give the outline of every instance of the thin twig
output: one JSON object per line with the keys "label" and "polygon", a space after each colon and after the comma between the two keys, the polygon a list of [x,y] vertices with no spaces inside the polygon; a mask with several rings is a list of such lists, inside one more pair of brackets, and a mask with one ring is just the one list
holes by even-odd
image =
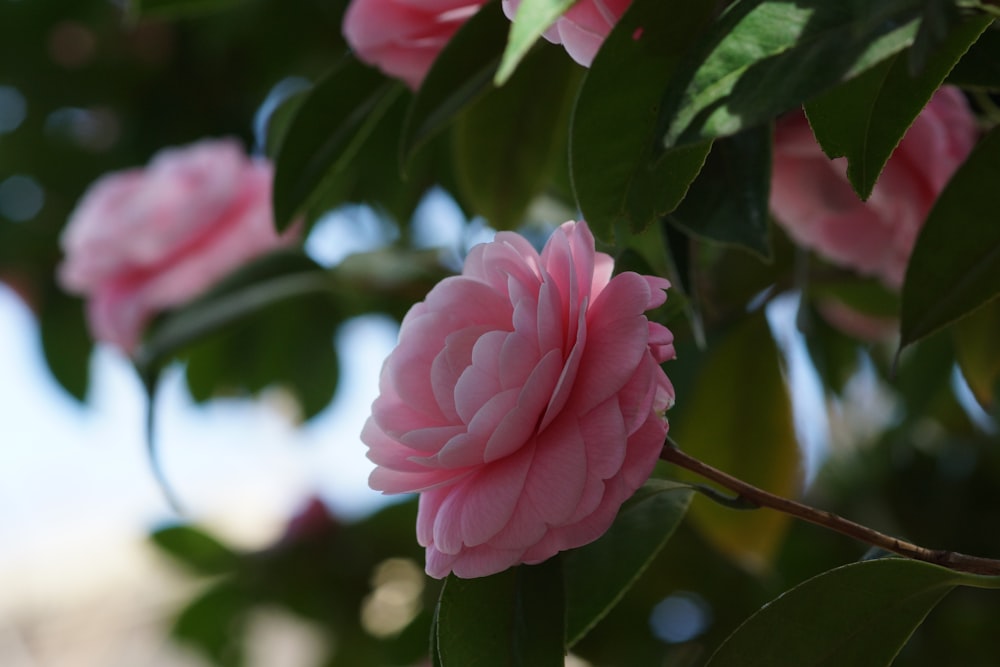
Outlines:
{"label": "thin twig", "polygon": [[950,551],[929,549],[889,536],[830,512],[822,510],[770,493],[723,472],[685,453],[684,454],[669,437],[659,457],[663,460],[695,473],[724,487],[750,502],[779,511],[840,533],[859,541],[911,559],[923,561],[963,572],[984,575],[1000,575],[1000,560],[972,556]]}

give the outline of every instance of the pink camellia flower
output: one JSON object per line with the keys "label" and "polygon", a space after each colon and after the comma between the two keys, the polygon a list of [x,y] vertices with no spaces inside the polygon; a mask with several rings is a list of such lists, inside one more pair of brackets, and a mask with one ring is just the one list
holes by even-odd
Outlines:
{"label": "pink camellia flower", "polygon": [[66,257],[58,272],[64,289],[88,296],[87,316],[94,337],[133,353],[150,318],[156,313],[184,303],[205,290],[223,276],[256,256],[296,241],[297,228],[279,237],[274,228],[270,205],[272,169],[266,161],[248,159],[235,140],[213,140],[159,152],[148,167],[109,174],[92,184],[74,211],[61,239]]}
{"label": "pink camellia flower", "polygon": [[907,264],[918,234],[935,200],[947,182],[972,149],[977,137],[975,121],[960,90],[946,86],[939,89],[914,122],[887,163],[868,201],[861,202],[846,178],[846,159],[831,160],[824,154],[815,139],[803,114],[797,113],[781,118],[776,126],[770,207],[776,219],[796,241],[835,263],[881,279],[888,287],[898,290],[902,285]]}
{"label": "pink camellia flower", "polygon": [[377,67],[388,75],[402,80],[415,90],[419,87],[437,56],[463,23],[476,13],[485,0],[352,0],[345,14],[342,28],[345,39],[360,60]]}
{"label": "pink camellia flower", "polygon": [[659,363],[674,357],[673,336],[667,328],[649,321],[643,313],[664,303],[667,280],[625,272],[612,278],[613,258],[597,251],[586,223],[567,222],[557,229],[540,255],[520,235],[504,232],[471,250],[461,275],[445,279],[409,311],[402,324],[398,345],[382,367],[379,396],[361,435],[377,467],[370,477],[371,488],[388,493],[421,492],[416,537],[427,550],[426,572],[438,579],[452,572],[461,577],[487,576],[519,563],[539,563],[560,551],[592,542],[609,528],[621,504],[647,479],[661,451],[668,428],[663,412],[673,404],[674,390]]}
{"label": "pink camellia flower", "polygon": [[[579,0],[552,25],[544,34],[545,38],[556,44],[562,44],[569,55],[577,62],[585,67],[589,67],[605,38],[630,5],[632,0]],[[521,0],[503,0],[503,8],[507,17],[513,21]]]}

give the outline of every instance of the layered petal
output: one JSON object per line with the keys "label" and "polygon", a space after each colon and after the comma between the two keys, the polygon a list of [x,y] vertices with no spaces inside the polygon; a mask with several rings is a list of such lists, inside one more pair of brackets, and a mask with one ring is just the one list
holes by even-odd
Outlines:
{"label": "layered petal", "polygon": [[282,236],[276,233],[270,211],[272,168],[267,162],[249,159],[234,140],[212,140],[159,152],[147,167],[107,175],[91,186],[75,209],[61,239],[66,258],[59,269],[59,280],[65,289],[87,296],[88,325],[95,337],[131,353],[140,342],[145,325],[156,314],[194,298],[231,271],[254,257],[297,241],[300,229],[295,225]]}
{"label": "layered petal", "polygon": [[404,318],[398,345],[385,362],[379,395],[362,435],[376,468],[370,485],[385,492],[421,492],[416,537],[427,550],[427,572],[433,576],[484,576],[522,562],[536,562],[596,538],[608,528],[622,502],[646,480],[668,429],[662,413],[673,401],[673,389],[658,362],[673,357],[673,336],[664,326],[649,322],[644,312],[663,303],[669,282],[628,272],[612,278],[612,258],[595,251],[593,236],[583,222],[561,225],[539,254],[521,236],[501,232],[493,242],[472,248],[461,276],[443,281]]}
{"label": "layered petal", "polygon": [[485,0],[436,0],[429,2],[410,0],[353,0],[345,12],[342,29],[346,40],[360,60],[377,67],[388,75],[402,80],[413,89],[418,89],[437,56],[461,25],[476,12]]}
{"label": "layered petal", "polygon": [[814,138],[804,115],[798,112],[780,119],[776,127],[770,205],[776,219],[796,242],[815,251],[829,261],[878,278],[894,291],[901,287],[907,264],[920,229],[941,190],[972,149],[977,133],[975,121],[961,92],[955,88],[946,86],[939,89],[913,123],[888,161],[868,200],[862,203],[846,178],[846,159],[828,159]]}

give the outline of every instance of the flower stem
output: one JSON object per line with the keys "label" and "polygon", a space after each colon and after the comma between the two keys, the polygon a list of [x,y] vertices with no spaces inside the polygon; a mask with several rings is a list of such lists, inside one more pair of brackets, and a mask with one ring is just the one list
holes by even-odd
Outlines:
{"label": "flower stem", "polygon": [[859,541],[908,558],[934,564],[958,571],[982,575],[1000,575],[1000,560],[971,556],[951,551],[928,549],[879,532],[830,512],[822,510],[770,493],[736,478],[685,453],[669,437],[659,457],[663,460],[695,473],[735,493],[746,501],[781,512],[840,533]]}

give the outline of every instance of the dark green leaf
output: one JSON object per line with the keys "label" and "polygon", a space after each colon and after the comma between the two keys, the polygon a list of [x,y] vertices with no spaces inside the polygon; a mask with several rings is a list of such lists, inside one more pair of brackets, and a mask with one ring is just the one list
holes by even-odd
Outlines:
{"label": "dark green leaf", "polygon": [[911,76],[915,78],[922,74],[935,51],[951,32],[961,22],[961,14],[954,0],[925,0],[919,26],[912,46],[908,51],[907,68]]}
{"label": "dark green leaf", "polygon": [[276,160],[273,201],[276,224],[279,230],[284,230],[301,214],[322,212],[311,210],[325,197],[325,191],[334,188],[346,167],[385,112],[403,90],[400,84],[387,81],[380,73],[350,58],[346,58],[315,85],[298,109],[284,136]]}
{"label": "dark green leaf", "polygon": [[900,140],[954,65],[992,21],[989,17],[977,16],[957,26],[933,52],[918,77],[910,76],[906,51],[895,54],[870,70],[806,104],[806,112],[817,139],[827,155],[832,158],[846,156],[848,160],[847,176],[861,199],[868,199],[880,173]]}
{"label": "dark green leaf", "polygon": [[495,77],[496,85],[502,85],[511,77],[515,70],[541,35],[564,13],[573,5],[576,0],[521,0],[510,29],[509,39],[503,54],[501,63]]}
{"label": "dark green leaf", "polygon": [[668,151],[655,166],[651,166],[655,121],[662,91],[681,57],[709,23],[712,13],[712,3],[673,3],[660,0],[635,0],[612,31],[594,60],[581,89],[572,121],[570,158],[574,190],[584,217],[597,237],[610,242],[619,226],[637,233],[675,208],[700,170],[709,150],[709,143]]}
{"label": "dark green leaf", "polygon": [[290,95],[272,112],[269,118],[266,132],[265,151],[272,159],[276,159],[286,135],[300,107],[308,97],[311,88],[306,88]]}
{"label": "dark green leaf", "polygon": [[963,374],[976,399],[985,410],[992,412],[997,403],[995,391],[1000,381],[1000,348],[997,344],[1000,339],[1000,301],[996,299],[958,322],[953,329],[956,358]]}
{"label": "dark green leaf", "polygon": [[462,579],[450,575],[442,588],[438,611],[438,646],[441,667],[561,667],[564,663],[565,604],[560,557],[555,557],[539,565],[531,566],[522,565],[492,576],[473,579]]}
{"label": "dark green leaf", "polygon": [[650,480],[621,509],[612,527],[597,541],[564,553],[564,571],[566,583],[566,631],[567,645],[572,646],[609,612],[646,569],[663,547],[683,518],[693,493],[689,487],[662,480]]}
{"label": "dark green leaf", "polygon": [[827,391],[837,395],[843,394],[850,380],[856,373],[861,360],[861,347],[859,342],[831,326],[816,308],[811,307],[804,301],[799,312],[797,323],[804,336],[810,358]]}
{"label": "dark green leaf", "polygon": [[82,302],[66,295],[53,285],[47,286],[39,320],[42,348],[46,362],[53,375],[62,387],[80,402],[85,399],[89,382],[89,368],[92,343],[85,323]]}
{"label": "dark green leaf", "polygon": [[897,318],[899,314],[900,302],[898,294],[888,288],[878,279],[847,276],[842,279],[814,280],[808,284],[809,295],[819,300],[825,299],[838,301],[865,315],[883,318]]}
{"label": "dark green leaf", "polygon": [[[783,496],[794,496],[798,491],[801,475],[800,457],[793,423],[788,390],[781,372],[779,355],[764,315],[759,313],[749,317],[721,340],[709,346],[707,360],[700,366],[692,394],[679,400],[671,414],[672,435],[686,452],[750,483]],[[690,516],[699,530],[720,550],[751,569],[766,569],[777,550],[789,522],[788,516],[774,512],[736,513],[700,497],[693,502]]]}
{"label": "dark green leaf", "polygon": [[283,384],[294,392],[307,418],[317,414],[329,403],[336,388],[339,367],[333,343],[334,331],[345,314],[335,276],[319,267],[298,251],[283,251],[262,257],[226,277],[207,294],[160,319],[152,329],[136,355],[136,363],[141,375],[146,376],[177,355],[187,358],[186,376],[193,397],[202,402],[221,392],[245,395],[255,393],[275,384]]}
{"label": "dark green leaf", "polygon": [[431,663],[431,667],[442,667],[441,657],[438,638],[439,632],[439,621],[438,616],[441,605],[435,607],[431,628],[429,646],[429,651]]}
{"label": "dark green leaf", "polygon": [[462,109],[492,87],[492,78],[497,68],[511,23],[504,16],[499,2],[488,2],[479,12],[465,23],[448,43],[436,59],[409,107],[404,124],[400,150],[403,164],[432,136],[449,124]]}
{"label": "dark green leaf", "polygon": [[[297,261],[291,261],[291,270],[283,270],[260,280],[255,279],[264,266],[270,275],[270,267],[289,259],[294,260],[295,255],[278,253],[260,259],[236,272],[205,295],[162,319],[142,344],[136,356],[136,364],[142,369],[154,367],[189,345],[235,324],[273,305],[304,295],[329,294],[332,289],[332,281],[328,273],[309,261],[303,266]],[[309,266],[313,270],[302,270]]]}
{"label": "dark green leaf", "polygon": [[843,667],[882,667],[889,665],[915,629],[939,601],[957,585],[1000,588],[1000,579],[966,575],[922,562],[899,559],[885,559],[855,563],[826,572],[790,590],[760,610],[732,634],[710,659],[708,667]]}
{"label": "dark green leaf", "polygon": [[985,31],[976,42],[954,67],[948,77],[948,82],[965,88],[988,90],[1000,90],[1000,30],[994,28]]}
{"label": "dark green leaf", "polygon": [[521,223],[524,211],[532,199],[548,185],[553,169],[566,148],[566,130],[571,106],[579,79],[579,69],[556,47],[548,46],[534,51],[505,86],[490,92],[464,111],[457,120],[454,136],[456,175],[459,185],[476,212],[484,216],[494,228],[511,229]]}
{"label": "dark green leaf", "polygon": [[129,11],[133,16],[167,18],[172,19],[194,17],[230,9],[245,3],[248,0],[131,0]]}
{"label": "dark green leaf", "polygon": [[901,348],[960,318],[1000,294],[1000,226],[995,222],[1000,203],[1000,129],[996,128],[980,141],[966,161],[954,175],[939,197],[919,235],[909,263],[902,292],[901,321]]}
{"label": "dark green leaf", "polygon": [[243,663],[243,632],[252,602],[247,593],[228,579],[212,587],[191,602],[182,611],[174,623],[171,633],[173,637],[192,646],[200,651],[219,667],[240,667]]}
{"label": "dark green leaf", "polygon": [[691,185],[684,200],[666,219],[690,233],[712,241],[733,244],[754,252],[763,259],[770,259],[771,255],[768,205],[771,171],[771,155],[772,133],[769,125],[746,130],[736,135],[715,142],[700,173]]}
{"label": "dark green leaf", "polygon": [[665,93],[659,119],[660,150],[728,135],[766,121],[840,82],[857,75],[912,43],[922,6],[922,0],[801,0],[791,3],[774,0],[745,0],[732,5],[703,40],[702,51],[679,71]]}
{"label": "dark green leaf", "polygon": [[158,530],[151,535],[152,542],[169,555],[199,574],[208,575],[222,574],[232,571],[239,561],[239,556],[207,533],[188,526],[173,526]]}

